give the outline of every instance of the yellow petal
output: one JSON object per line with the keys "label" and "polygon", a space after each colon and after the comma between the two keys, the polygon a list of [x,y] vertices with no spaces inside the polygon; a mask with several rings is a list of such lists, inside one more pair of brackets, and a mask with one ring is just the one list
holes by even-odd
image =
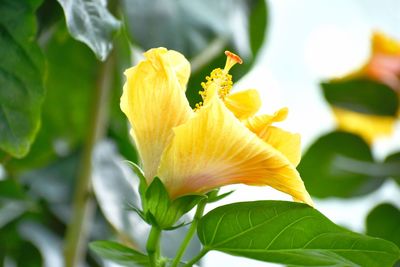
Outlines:
{"label": "yellow petal", "polygon": [[271,126],[259,137],[264,141],[272,146],[279,151],[295,166],[299,164],[301,157],[301,138],[299,134],[295,133],[291,133],[276,127]]}
{"label": "yellow petal", "polygon": [[238,119],[243,120],[248,118],[254,115],[258,111],[261,106],[261,101],[260,96],[257,90],[253,89],[241,91],[234,93],[230,94],[225,97],[224,101],[227,108],[233,112]]}
{"label": "yellow petal", "polygon": [[375,53],[380,53],[388,55],[400,55],[400,42],[388,36],[381,32],[377,31],[373,33],[372,38],[372,52]]}
{"label": "yellow petal", "polygon": [[387,136],[392,134],[396,118],[388,116],[383,116],[369,115],[355,112],[339,108],[333,108],[333,111],[338,124],[338,127],[343,130],[359,135],[365,139],[368,143],[372,143],[374,139],[380,136]]}
{"label": "yellow petal", "polygon": [[295,166],[299,164],[301,157],[301,140],[300,135],[288,132],[276,127],[270,125],[273,123],[283,121],[287,116],[288,112],[288,108],[282,108],[276,112],[272,115],[266,115],[266,114],[253,117],[245,121],[245,125],[260,138],[273,147],[278,150]]}
{"label": "yellow petal", "polygon": [[125,84],[120,104],[122,110],[128,118],[132,127],[131,132],[136,144],[143,166],[146,177],[149,180],[153,179],[156,174],[162,152],[172,137],[173,133],[172,128],[186,122],[193,113],[185,96],[185,88],[190,72],[190,66],[187,60],[180,54],[174,51],[169,51],[164,48],[152,49],[145,53],[145,60],[141,61],[138,65],[125,71],[127,80]]}
{"label": "yellow petal", "polygon": [[265,114],[249,118],[244,123],[248,129],[249,129],[256,134],[260,136],[264,130],[265,131],[272,123],[282,121],[286,119],[288,113],[288,109],[286,108],[282,108],[274,113],[273,115],[269,115]]}
{"label": "yellow petal", "polygon": [[175,134],[171,143],[163,153],[158,175],[169,191],[171,197],[175,198],[182,195],[207,192],[214,188],[229,184],[242,183],[250,185],[268,185],[276,189],[289,194],[296,198],[312,206],[312,201],[296,169],[284,155],[262,140],[250,131],[229,111],[218,97],[214,97],[210,102],[201,109],[186,123],[175,128]]}

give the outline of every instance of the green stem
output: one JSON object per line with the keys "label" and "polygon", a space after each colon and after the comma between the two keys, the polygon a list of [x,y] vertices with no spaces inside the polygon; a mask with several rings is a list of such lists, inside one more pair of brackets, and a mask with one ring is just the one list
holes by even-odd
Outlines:
{"label": "green stem", "polygon": [[223,37],[218,37],[211,41],[211,43],[199,54],[192,59],[190,63],[191,67],[191,71],[192,73],[196,73],[198,71],[203,67],[209,62],[221,53],[226,46],[229,40],[227,36],[221,36]]}
{"label": "green stem", "polygon": [[146,246],[146,248],[150,261],[150,265],[151,267],[155,267],[159,266],[160,248],[160,243],[161,229],[155,226],[152,226],[148,239]]}
{"label": "green stem", "polygon": [[203,248],[198,255],[197,255],[187,263],[183,266],[186,267],[190,267],[194,265],[196,263],[207,253],[208,253],[209,250],[205,248]]}
{"label": "green stem", "polygon": [[107,107],[111,85],[113,69],[113,55],[110,55],[107,61],[102,64],[99,73],[99,78],[95,90],[92,106],[89,129],[87,135],[83,150],[77,177],[76,184],[72,206],[72,215],[66,231],[66,236],[64,248],[64,255],[65,267],[72,267],[79,266],[84,258],[86,253],[86,246],[88,231],[88,227],[93,216],[94,210],[94,202],[91,196],[92,155],[97,142],[103,134],[106,128]]}
{"label": "green stem", "polygon": [[195,215],[192,222],[187,234],[186,234],[185,238],[182,243],[172,264],[171,267],[177,267],[185,251],[197,229],[197,227],[198,223],[202,216],[204,212],[204,209],[207,203],[207,199],[204,199],[198,204]]}
{"label": "green stem", "polygon": [[381,177],[394,176],[398,176],[400,173],[400,165],[396,162],[372,162],[360,160],[344,156],[336,156],[333,162],[333,166],[346,171],[353,173],[371,176]]}

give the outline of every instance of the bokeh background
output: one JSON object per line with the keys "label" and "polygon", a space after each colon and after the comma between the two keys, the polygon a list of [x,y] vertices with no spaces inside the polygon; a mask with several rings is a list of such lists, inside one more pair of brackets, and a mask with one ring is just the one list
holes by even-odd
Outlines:
{"label": "bokeh background", "polygon": [[[262,93],[265,112],[272,113],[284,105],[290,109],[287,121],[280,123],[289,129],[302,135],[303,152],[320,136],[335,129],[336,125],[333,115],[323,96],[319,84],[322,79],[342,76],[356,69],[366,62],[370,53],[370,38],[373,30],[380,30],[400,40],[400,2],[393,0],[376,1],[350,0],[329,1],[309,0],[300,1],[294,0],[270,0],[269,4],[270,16],[269,33],[255,68],[239,82],[235,85],[237,89],[256,88]],[[389,202],[400,207],[400,190],[393,180],[389,180],[378,190],[365,196],[348,199],[330,198],[322,200],[315,199],[317,208],[333,221],[355,231],[365,232],[365,218],[373,205],[382,202]],[[230,202],[245,200],[272,198],[289,200],[290,198],[271,189],[242,186],[233,186],[226,190],[237,189],[235,193],[223,201]],[[211,252],[205,259],[205,266],[281,266],[240,258],[236,258],[217,252]],[[391,137],[379,138],[373,145],[373,154],[380,159],[400,149],[400,124],[397,123],[395,132]]]}

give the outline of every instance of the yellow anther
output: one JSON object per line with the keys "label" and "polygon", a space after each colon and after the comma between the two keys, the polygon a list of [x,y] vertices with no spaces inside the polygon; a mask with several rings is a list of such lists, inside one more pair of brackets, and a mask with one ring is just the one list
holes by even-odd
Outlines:
{"label": "yellow anther", "polygon": [[[226,63],[224,69],[217,68],[212,71],[210,75],[205,78],[206,82],[202,82],[200,86],[204,89],[199,92],[204,102],[206,102],[208,97],[217,93],[220,98],[223,99],[229,94],[232,87],[233,86],[232,77],[228,72],[236,63],[242,64],[242,59],[238,56],[228,51],[225,51],[225,54],[227,57]],[[195,111],[202,107],[203,103],[196,104]]]}

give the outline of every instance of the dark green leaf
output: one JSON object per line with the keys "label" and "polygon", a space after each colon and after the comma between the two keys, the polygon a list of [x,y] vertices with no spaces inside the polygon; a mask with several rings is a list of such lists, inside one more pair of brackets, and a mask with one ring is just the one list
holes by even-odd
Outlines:
{"label": "dark green leaf", "polygon": [[370,149],[367,143],[359,136],[344,132],[333,132],[319,138],[307,151],[303,157],[298,169],[309,193],[317,197],[323,198],[335,196],[345,198],[365,194],[375,190],[382,184],[384,180],[379,173],[375,173],[377,165],[374,163]]}
{"label": "dark green leaf", "polygon": [[132,249],[122,245],[115,242],[107,241],[96,241],[89,244],[90,249],[92,250],[101,257],[105,259],[124,266],[129,267],[146,266],[150,266],[148,257],[145,255]]}
{"label": "dark green leaf", "polygon": [[265,41],[267,24],[268,24],[268,13],[266,1],[262,0],[255,1],[250,1],[250,7],[251,13],[249,17],[249,24],[248,26],[250,38],[250,46],[254,57],[257,55],[262,46]]}
{"label": "dark green leaf", "polygon": [[362,79],[353,79],[355,80],[337,81],[332,81],[321,84],[325,98],[331,105],[361,113],[384,116],[396,116],[399,106],[399,100],[397,95],[390,87],[372,80]]}
{"label": "dark green leaf", "polygon": [[112,48],[112,41],[114,36],[119,29],[121,24],[107,9],[106,4],[107,1],[97,0],[58,0],[63,9],[70,34],[76,39],[84,43],[89,46],[100,60],[104,61]]}
{"label": "dark green leaf", "polygon": [[59,266],[63,265],[63,261],[62,246],[61,238],[44,226],[36,222],[28,220],[25,220],[19,224],[18,228],[19,232],[24,239],[29,241],[36,246],[37,249],[39,250],[42,257],[44,266],[50,265]]}
{"label": "dark green leaf", "polygon": [[389,203],[385,203],[377,206],[369,213],[366,222],[366,230],[368,235],[385,239],[391,241],[400,247],[400,210],[396,207]]}
{"label": "dark green leaf", "polygon": [[15,157],[20,158],[27,154],[32,143],[39,128],[40,122],[40,115],[41,105],[44,98],[43,78],[45,66],[42,54],[35,40],[36,28],[36,23],[34,13],[41,1],[33,1],[23,0],[19,1],[9,0],[0,0],[0,7],[0,88],[0,148]]}
{"label": "dark green leaf", "polygon": [[292,202],[278,201],[256,201],[231,204],[214,209],[202,218],[198,226],[198,235],[206,250],[216,250],[234,255],[265,261],[286,264],[294,266],[372,266],[391,267],[400,256],[400,251],[394,244],[385,240],[374,238],[351,232],[336,225],[316,210],[304,204]]}
{"label": "dark green leaf", "polygon": [[11,179],[7,179],[3,180],[0,180],[0,199],[4,198],[13,199],[23,199],[25,198],[25,194],[23,189],[19,183],[15,180]]}
{"label": "dark green leaf", "polygon": [[[4,225],[0,226],[0,258],[1,262],[0,265],[6,267],[10,266],[27,267],[32,267],[43,266],[43,262],[40,253],[37,248],[27,241],[20,235],[19,230],[19,221],[15,221],[5,226]],[[9,259],[10,265],[7,264],[3,265],[5,256]],[[12,264],[15,263],[15,265]]]}
{"label": "dark green leaf", "polygon": [[[399,168],[400,164],[400,152],[399,152],[392,154],[387,157],[384,164],[391,164],[386,168],[391,168],[395,171],[391,172],[391,176],[400,186],[400,172]],[[397,167],[396,169],[394,168]]]}
{"label": "dark green leaf", "polygon": [[30,152],[24,159],[11,161],[8,163],[7,167],[15,171],[41,167],[48,164],[59,156],[65,156],[71,154],[79,146],[84,142],[88,131],[90,110],[91,102],[96,84],[98,66],[98,62],[94,56],[85,45],[71,38],[68,33],[66,27],[62,22],[55,26],[55,31],[44,49],[48,64],[48,74],[46,82],[47,93],[42,110],[42,124],[36,139],[31,148]]}

